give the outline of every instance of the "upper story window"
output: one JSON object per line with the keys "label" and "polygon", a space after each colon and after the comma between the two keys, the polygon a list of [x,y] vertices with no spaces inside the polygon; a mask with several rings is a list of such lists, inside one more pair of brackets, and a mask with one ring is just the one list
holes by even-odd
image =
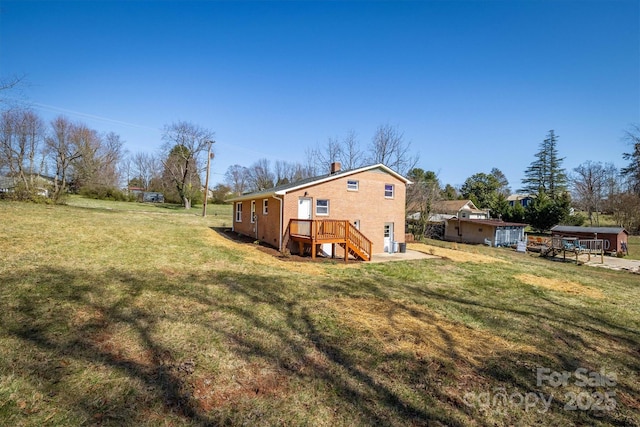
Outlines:
{"label": "upper story window", "polygon": [[263,215],[267,215],[268,213],[268,199],[264,199],[263,202]]}
{"label": "upper story window", "polygon": [[250,222],[253,223],[255,222],[256,216],[255,214],[256,210],[256,204],[255,200],[252,200],[251,203],[251,212]]}
{"label": "upper story window", "polygon": [[395,189],[393,184],[385,184],[385,194],[384,192],[385,198],[394,198],[394,191]]}
{"label": "upper story window", "polygon": [[359,181],[357,180],[347,180],[347,190],[350,191],[358,191],[359,189]]}
{"label": "upper story window", "polygon": [[316,215],[324,216],[329,215],[329,200],[325,199],[317,199],[316,202]]}
{"label": "upper story window", "polygon": [[235,221],[238,222],[242,222],[242,202],[237,202],[236,205],[236,210]]}

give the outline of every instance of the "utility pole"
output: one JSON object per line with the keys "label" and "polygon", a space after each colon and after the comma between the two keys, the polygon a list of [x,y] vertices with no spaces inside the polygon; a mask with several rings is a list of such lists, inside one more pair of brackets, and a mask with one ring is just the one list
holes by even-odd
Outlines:
{"label": "utility pole", "polygon": [[210,165],[210,161],[212,156],[211,149],[212,145],[216,141],[205,141],[208,143],[207,170],[205,181],[203,209],[202,217],[206,217],[207,203],[209,192],[209,185]]}

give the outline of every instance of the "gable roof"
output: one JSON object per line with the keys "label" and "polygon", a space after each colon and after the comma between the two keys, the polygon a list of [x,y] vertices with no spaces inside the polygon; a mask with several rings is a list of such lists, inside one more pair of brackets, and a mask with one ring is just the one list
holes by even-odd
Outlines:
{"label": "gable roof", "polygon": [[466,210],[478,210],[474,203],[470,200],[444,200],[440,201],[434,202],[433,208],[434,212],[443,213],[448,213],[455,214],[461,210],[466,208]]}
{"label": "gable roof", "polygon": [[614,234],[618,234],[623,231],[628,232],[622,227],[591,227],[571,226],[567,226],[557,225],[553,227],[552,226],[551,231],[563,232],[568,233],[583,233]]}
{"label": "gable roof", "polygon": [[282,196],[290,192],[326,182],[336,179],[345,177],[367,171],[379,169],[391,175],[407,184],[411,184],[412,182],[383,164],[377,164],[354,169],[341,171],[331,174],[327,174],[306,179],[264,190],[245,194],[228,200],[232,202],[240,201],[278,196]]}

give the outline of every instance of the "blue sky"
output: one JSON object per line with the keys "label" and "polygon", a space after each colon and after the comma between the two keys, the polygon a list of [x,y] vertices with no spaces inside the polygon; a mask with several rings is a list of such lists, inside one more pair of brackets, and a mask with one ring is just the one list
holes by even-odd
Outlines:
{"label": "blue sky", "polygon": [[631,149],[620,138],[629,124],[640,122],[640,2],[635,0],[587,1],[413,1],[385,2],[291,1],[281,2],[181,1],[0,1],[0,75],[25,74],[29,82],[24,95],[47,121],[61,113],[99,130],[119,133],[131,152],[158,150],[163,126],[177,120],[190,121],[217,132],[212,179],[216,184],[231,164],[249,165],[258,159],[304,161],[305,149],[355,130],[363,147],[368,144],[378,124],[397,125],[420,158],[419,167],[437,172],[442,182],[460,186],[473,173],[502,169],[514,189],[519,188],[523,174],[550,128],[559,136],[559,152],[569,170],[588,160],[610,162],[623,167],[622,153]]}

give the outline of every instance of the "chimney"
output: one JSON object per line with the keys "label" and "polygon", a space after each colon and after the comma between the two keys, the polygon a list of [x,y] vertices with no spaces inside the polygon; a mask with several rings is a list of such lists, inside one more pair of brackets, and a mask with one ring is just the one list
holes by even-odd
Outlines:
{"label": "chimney", "polygon": [[330,174],[334,174],[341,171],[341,163],[339,162],[332,162],[330,166]]}

